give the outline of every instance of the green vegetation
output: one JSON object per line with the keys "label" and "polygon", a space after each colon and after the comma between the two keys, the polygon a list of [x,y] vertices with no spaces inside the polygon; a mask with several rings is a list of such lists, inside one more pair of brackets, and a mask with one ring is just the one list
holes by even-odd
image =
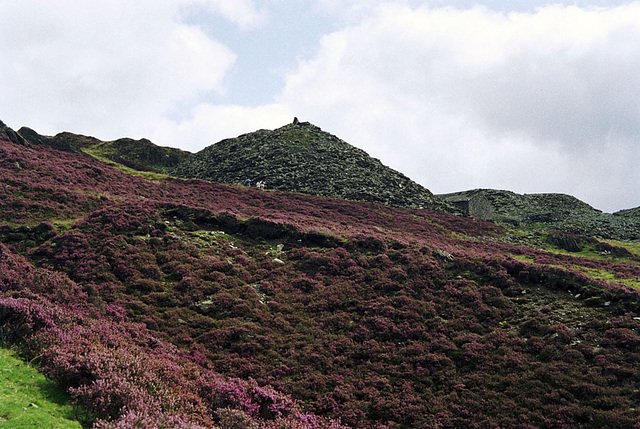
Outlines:
{"label": "green vegetation", "polygon": [[615,274],[605,270],[594,268],[581,267],[580,271],[592,278],[606,281],[610,283],[620,283],[625,285],[636,289],[640,289],[640,279],[631,276],[629,277],[624,277],[616,276]]}
{"label": "green vegetation", "polygon": [[[595,244],[587,244],[578,252],[571,252],[546,243],[546,235],[544,240],[540,240],[540,249],[552,255],[568,256],[572,259],[567,259],[562,263],[558,263],[554,260],[547,261],[543,258],[514,253],[509,256],[519,261],[551,267],[557,268],[568,269],[580,272],[595,280],[601,280],[611,283],[619,283],[636,289],[640,289],[640,279],[630,273],[627,276],[622,273],[616,273],[613,267],[605,268],[601,266],[595,267],[588,266],[583,263],[577,263],[573,257],[577,257],[597,261],[617,263],[623,262],[632,264],[635,263],[630,257],[618,257],[599,250]],[[634,255],[640,255],[640,243],[607,240],[603,242],[613,246],[626,249]]]}
{"label": "green vegetation", "polygon": [[602,240],[609,244],[613,246],[622,247],[626,249],[633,254],[637,256],[640,256],[640,242],[635,241],[635,242],[628,241],[608,240]]}
{"label": "green vegetation", "polygon": [[14,351],[10,349],[0,348],[0,427],[6,428],[82,428],[81,424],[75,417],[74,409],[69,403],[69,397],[34,368],[15,357]]}
{"label": "green vegetation", "polygon": [[511,257],[519,261],[524,262],[531,263],[535,263],[535,259],[529,256],[523,255],[521,255],[513,253],[514,254],[510,254]]}
{"label": "green vegetation", "polygon": [[102,150],[99,144],[95,146],[87,147],[82,149],[84,153],[85,153],[104,163],[113,167],[122,172],[130,175],[142,177],[151,180],[158,180],[166,178],[171,176],[162,173],[136,170],[136,169],[128,167],[109,158],[109,153]]}

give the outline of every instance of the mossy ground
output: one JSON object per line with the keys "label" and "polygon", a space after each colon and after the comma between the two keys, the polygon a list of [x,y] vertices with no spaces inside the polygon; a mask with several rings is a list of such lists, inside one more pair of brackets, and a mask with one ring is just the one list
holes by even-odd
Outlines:
{"label": "mossy ground", "polygon": [[0,348],[0,427],[5,428],[82,428],[83,424],[78,421],[73,407],[69,402],[69,397],[52,382],[34,368],[18,359],[12,349]]}

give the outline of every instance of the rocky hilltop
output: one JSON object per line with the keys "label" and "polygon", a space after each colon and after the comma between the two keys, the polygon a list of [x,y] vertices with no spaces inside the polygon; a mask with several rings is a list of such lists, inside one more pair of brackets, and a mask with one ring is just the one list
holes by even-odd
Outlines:
{"label": "rocky hilltop", "polygon": [[0,136],[3,136],[10,141],[15,144],[23,146],[27,146],[29,145],[22,136],[21,136],[12,129],[5,124],[4,122],[0,121]]}
{"label": "rocky hilltop", "polygon": [[640,207],[630,209],[618,211],[619,212],[614,213],[615,216],[630,218],[640,219]]}
{"label": "rocky hilltop", "polygon": [[633,240],[640,240],[640,224],[639,209],[627,210],[613,214],[604,213],[572,196],[552,193],[532,194],[518,194],[510,191],[486,189],[477,189],[467,191],[438,195],[443,199],[456,206],[466,215],[483,220],[493,221],[504,226],[526,229],[549,230],[559,230],[574,234],[614,239]]}
{"label": "rocky hilltop", "polygon": [[265,181],[267,188],[352,200],[375,202],[398,207],[419,207],[452,211],[452,207],[423,187],[400,173],[384,165],[361,150],[307,122],[294,122],[274,130],[261,130],[221,141],[206,148],[181,162],[171,173],[180,177],[197,178],[226,183],[243,184],[248,178],[254,184],[259,181]]}

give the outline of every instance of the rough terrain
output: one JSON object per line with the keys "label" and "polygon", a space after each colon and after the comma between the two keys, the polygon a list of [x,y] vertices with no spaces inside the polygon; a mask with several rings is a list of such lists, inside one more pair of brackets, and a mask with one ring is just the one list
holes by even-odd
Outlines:
{"label": "rough terrain", "polygon": [[636,428],[640,416],[640,245],[626,241],[608,241],[556,231],[543,232],[529,245],[530,232],[441,211],[407,208],[197,180],[135,174],[112,161],[108,163],[85,152],[31,141],[5,127],[0,130],[0,342],[18,349],[21,357],[34,363],[88,412],[96,427],[263,428],[514,428]]}

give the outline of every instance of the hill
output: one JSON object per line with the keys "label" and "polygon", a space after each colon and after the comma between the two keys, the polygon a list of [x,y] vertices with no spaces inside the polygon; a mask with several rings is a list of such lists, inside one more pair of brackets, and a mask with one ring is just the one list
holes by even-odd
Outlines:
{"label": "hill", "polygon": [[264,180],[269,188],[351,200],[376,202],[399,207],[420,207],[449,210],[453,209],[428,190],[400,173],[385,166],[378,160],[371,157],[365,152],[307,122],[295,122],[274,130],[261,130],[218,142],[189,157],[170,172],[179,177],[205,179],[223,183],[242,184],[248,179],[255,183]]}
{"label": "hill", "polygon": [[127,138],[124,138],[113,141],[107,142],[101,142],[89,148],[85,151],[95,156],[103,157],[109,160],[140,171],[145,171],[167,173],[173,168],[192,155],[191,153],[178,149],[158,146],[147,139],[136,140]]}
{"label": "hill", "polygon": [[562,194],[519,194],[509,191],[485,189],[467,191],[438,195],[443,199],[456,206],[466,215],[479,219],[493,221],[505,226],[540,231],[560,230],[567,233],[605,238],[605,239],[640,240],[640,218],[637,214],[639,209],[627,210],[613,214],[604,213],[571,196]]}
{"label": "hill", "polygon": [[110,161],[140,171],[144,171],[165,173],[191,155],[189,152],[174,148],[157,146],[147,139],[136,140],[128,138],[123,138],[112,141],[102,141],[94,137],[80,135],[67,132],[63,132],[53,136],[44,136],[27,127],[20,128],[17,133],[2,124],[0,130],[4,128],[6,135],[11,137],[15,143],[32,147],[36,145],[46,146],[63,151],[77,153],[85,152],[101,159]]}
{"label": "hill", "polygon": [[99,427],[194,427],[327,428],[501,427],[512,428],[635,427],[640,419],[640,291],[640,250],[635,244],[587,239],[581,250],[569,253],[557,245],[566,234],[536,247],[514,244],[518,231],[440,211],[404,208],[194,180],[132,176],[81,151],[60,150],[48,145],[26,143],[20,135],[5,127],[0,134],[0,341],[14,346],[85,408]]}
{"label": "hill", "polygon": [[614,213],[614,215],[619,216],[630,218],[640,219],[640,207],[624,210],[622,210]]}

